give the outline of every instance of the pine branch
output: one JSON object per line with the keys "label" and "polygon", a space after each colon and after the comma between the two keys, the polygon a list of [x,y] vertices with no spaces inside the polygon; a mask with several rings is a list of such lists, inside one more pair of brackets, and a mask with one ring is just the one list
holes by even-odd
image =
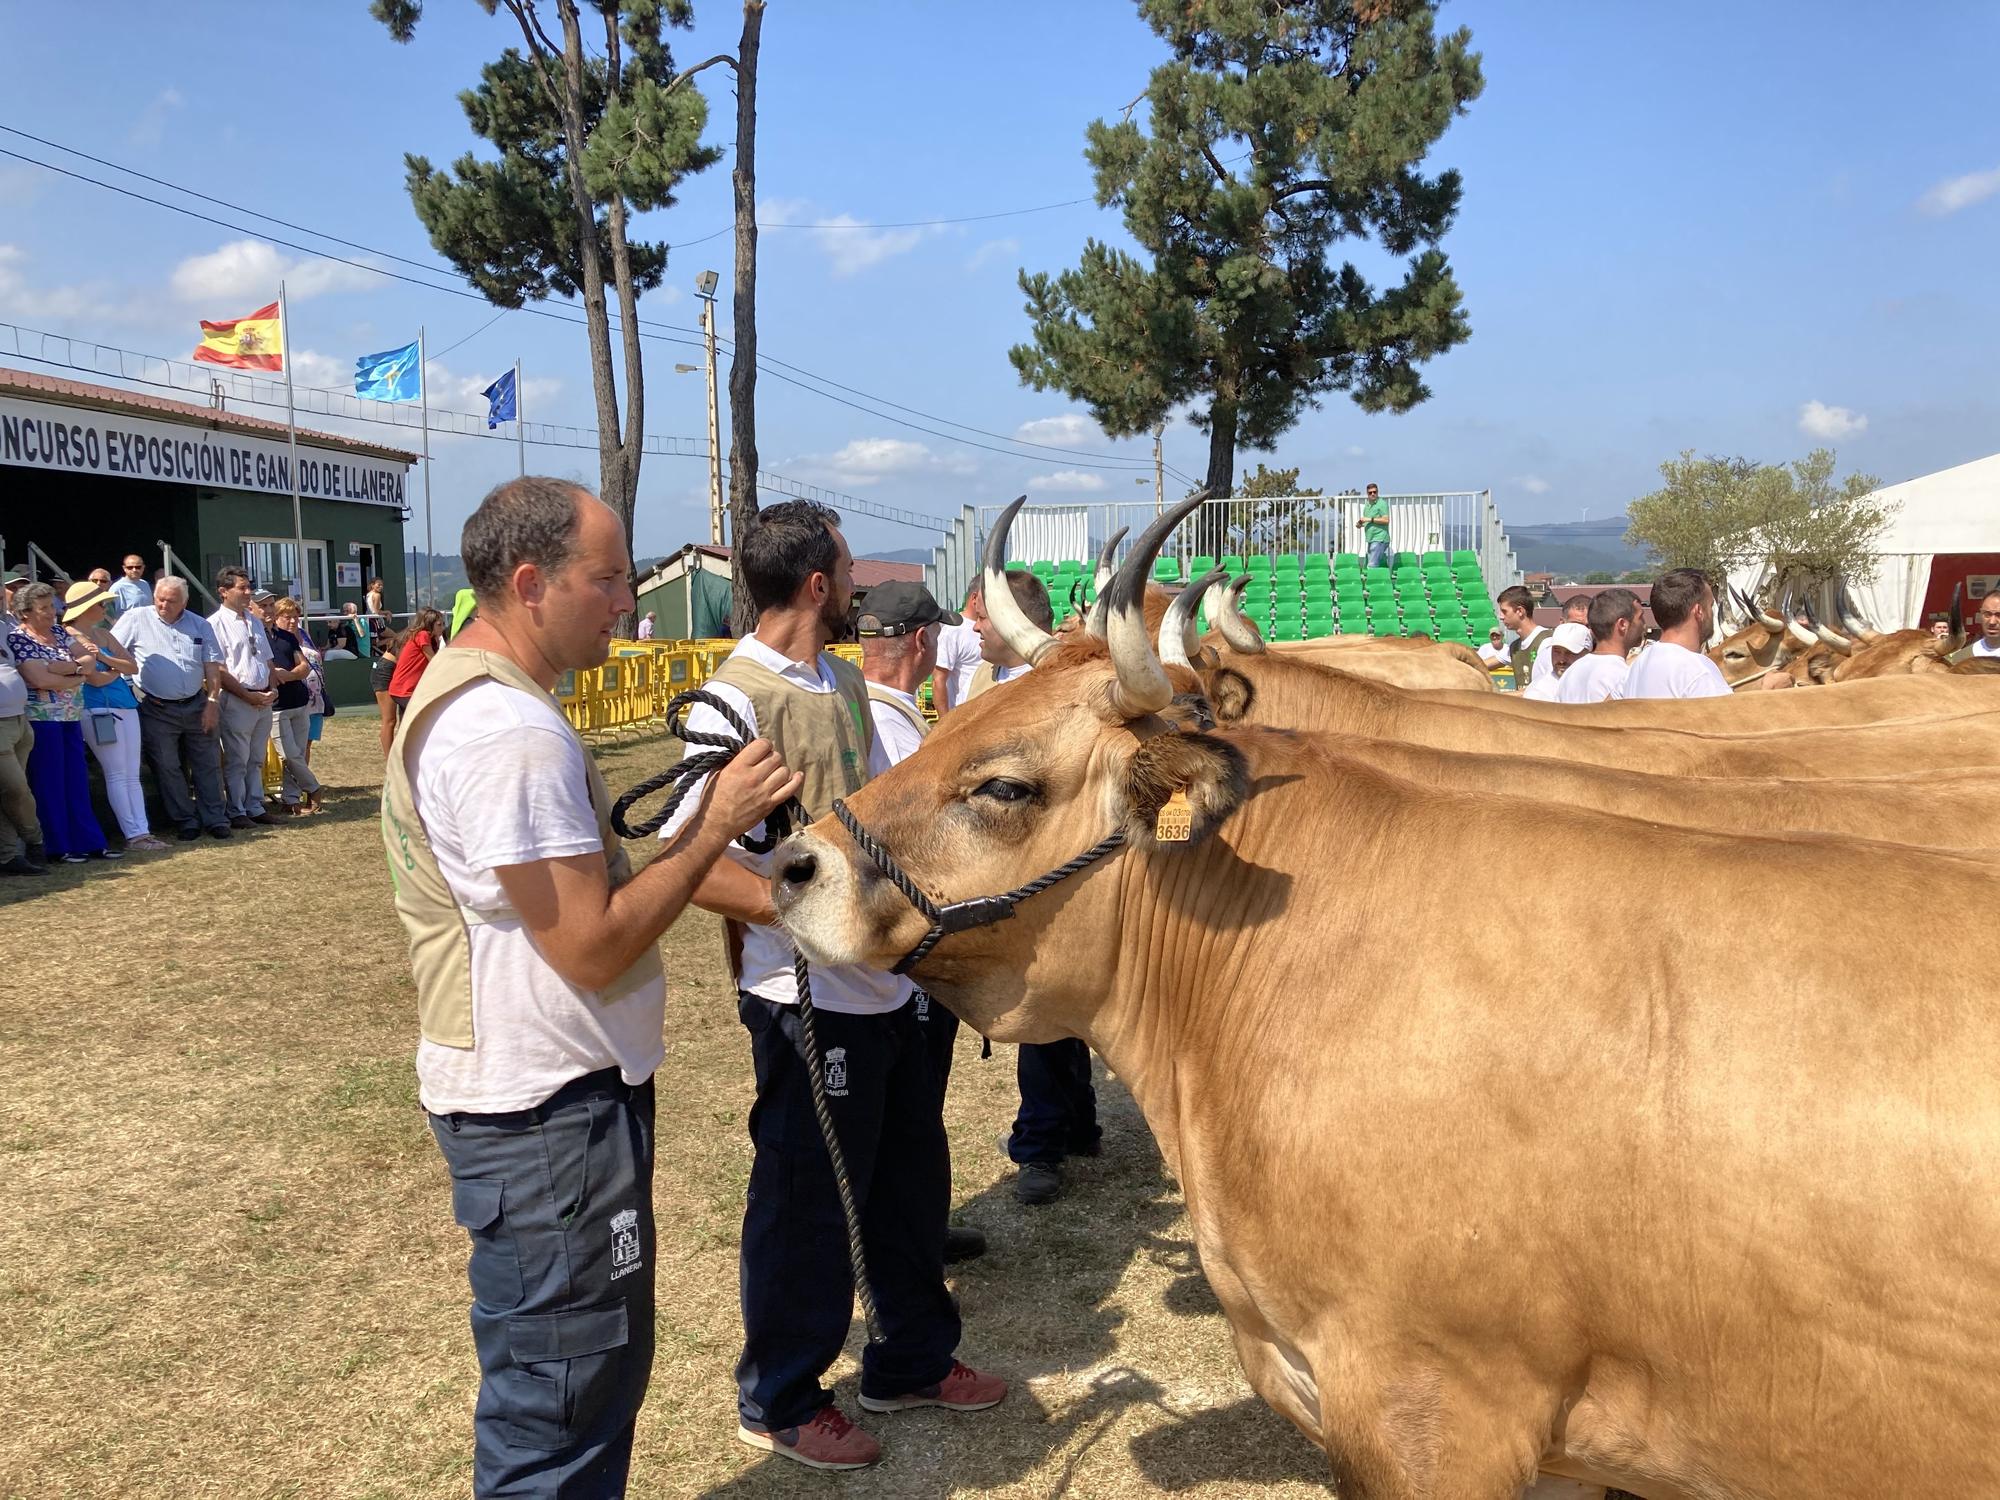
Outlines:
{"label": "pine branch", "polygon": [[730,54],[719,54],[681,72],[668,84],[661,91],[663,97],[671,93],[695,75],[705,69],[718,64],[728,65],[734,71],[737,67],[737,60]]}
{"label": "pine branch", "polygon": [[533,15],[532,0],[502,0],[510,13],[516,18],[528,46],[528,58],[535,69],[551,108],[560,118],[565,112],[564,101],[548,70],[546,58],[561,55],[560,50],[550,45]]}

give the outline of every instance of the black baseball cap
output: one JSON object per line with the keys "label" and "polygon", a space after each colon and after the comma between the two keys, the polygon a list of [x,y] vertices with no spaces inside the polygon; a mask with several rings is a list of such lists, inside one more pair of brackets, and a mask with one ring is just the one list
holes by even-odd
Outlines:
{"label": "black baseball cap", "polygon": [[875,586],[863,598],[856,624],[857,634],[864,637],[895,637],[915,632],[932,623],[959,625],[962,615],[943,609],[925,586],[919,582],[893,581]]}

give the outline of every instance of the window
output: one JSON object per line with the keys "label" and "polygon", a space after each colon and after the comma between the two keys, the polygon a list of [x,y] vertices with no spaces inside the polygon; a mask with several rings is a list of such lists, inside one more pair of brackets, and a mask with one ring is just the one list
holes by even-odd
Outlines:
{"label": "window", "polygon": [[[242,564],[250,574],[254,585],[283,594],[291,594],[297,583],[296,556],[292,539],[241,538]],[[308,539],[305,543],[308,571],[306,582],[307,596],[303,602],[309,615],[330,613],[330,596],[326,542]]]}

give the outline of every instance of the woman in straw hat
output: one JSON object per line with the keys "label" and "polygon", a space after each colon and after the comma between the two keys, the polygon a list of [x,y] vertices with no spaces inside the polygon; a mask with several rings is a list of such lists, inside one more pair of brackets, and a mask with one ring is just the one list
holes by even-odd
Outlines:
{"label": "woman in straw hat", "polygon": [[113,637],[108,623],[117,600],[107,584],[98,596],[86,596],[83,584],[71,588],[63,619],[75,654],[89,665],[82,691],[84,741],[98,761],[104,779],[106,795],[129,851],[162,851],[169,846],[150,833],[141,778],[141,736],[137,697],[131,677],[136,673],[135,658]]}

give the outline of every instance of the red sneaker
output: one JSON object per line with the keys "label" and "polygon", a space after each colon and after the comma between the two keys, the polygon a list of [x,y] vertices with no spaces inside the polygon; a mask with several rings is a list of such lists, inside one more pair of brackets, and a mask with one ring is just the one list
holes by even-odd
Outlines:
{"label": "red sneaker", "polygon": [[955,1361],[950,1372],[937,1384],[892,1398],[872,1398],[864,1393],[860,1397],[860,1405],[869,1412],[886,1413],[928,1407],[967,1412],[983,1410],[997,1405],[1007,1395],[1008,1383],[1000,1377],[980,1373]]}
{"label": "red sneaker", "polygon": [[738,1439],[749,1446],[776,1453],[812,1468],[826,1470],[855,1470],[875,1464],[882,1454],[879,1443],[848,1420],[835,1405],[829,1404],[804,1425],[767,1431],[756,1429],[739,1422]]}

